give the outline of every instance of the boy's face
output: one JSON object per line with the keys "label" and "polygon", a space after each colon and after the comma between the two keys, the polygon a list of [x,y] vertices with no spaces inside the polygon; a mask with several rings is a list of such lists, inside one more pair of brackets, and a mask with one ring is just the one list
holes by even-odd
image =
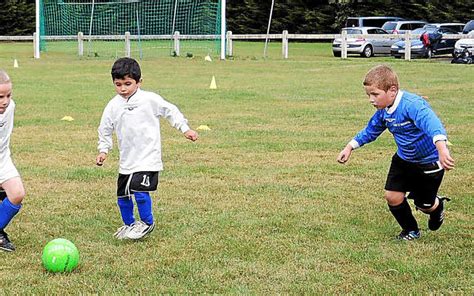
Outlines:
{"label": "boy's face", "polygon": [[127,99],[135,93],[140,86],[142,82],[138,82],[132,78],[131,78],[127,76],[125,78],[121,79],[114,79],[113,81],[115,88],[116,92],[125,99]]}
{"label": "boy's face", "polygon": [[380,110],[385,108],[388,106],[392,105],[396,97],[398,90],[397,86],[392,86],[386,91],[380,89],[374,86],[364,86],[364,88],[368,96],[370,103],[376,108]]}
{"label": "boy's face", "polygon": [[8,83],[0,83],[0,114],[3,114],[10,103],[12,96],[12,86],[11,82],[6,82]]}

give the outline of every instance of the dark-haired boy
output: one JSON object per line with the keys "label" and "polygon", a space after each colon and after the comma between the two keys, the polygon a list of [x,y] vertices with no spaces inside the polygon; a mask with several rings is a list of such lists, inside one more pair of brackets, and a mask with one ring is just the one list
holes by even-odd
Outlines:
{"label": "dark-haired boy", "polygon": [[[114,236],[119,239],[140,239],[153,231],[155,224],[152,211],[152,201],[149,192],[157,189],[159,172],[163,169],[161,153],[160,118],[165,117],[172,126],[181,131],[188,140],[196,141],[198,137],[197,133],[188,126],[187,121],[176,106],[164,100],[160,95],[139,89],[142,83],[140,66],[136,60],[129,58],[120,58],[114,63],[111,73],[117,95],[110,100],[103,113],[98,131],[99,135],[98,147],[99,153],[95,161],[100,167],[104,162],[112,146],[112,135],[115,130],[117,136],[120,158],[119,174],[117,185],[118,204],[124,225],[118,229]],[[134,206],[132,195],[134,195],[140,218],[137,222],[134,216]]]}

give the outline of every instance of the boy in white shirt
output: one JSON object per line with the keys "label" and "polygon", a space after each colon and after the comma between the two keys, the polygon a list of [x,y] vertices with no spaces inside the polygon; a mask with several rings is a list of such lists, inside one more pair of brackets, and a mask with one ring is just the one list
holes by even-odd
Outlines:
{"label": "boy in white shirt", "polygon": [[[187,139],[195,142],[198,138],[198,134],[188,126],[186,119],[176,106],[166,101],[159,94],[141,90],[141,71],[138,62],[131,58],[120,58],[114,63],[111,73],[117,95],[110,100],[103,113],[98,131],[99,135],[98,147],[99,153],[96,159],[96,165],[101,166],[107,158],[107,154],[112,147],[112,135],[115,130],[120,153],[120,163],[117,187],[118,204],[124,224],[114,235],[119,239],[140,239],[150,233],[155,227],[152,210],[152,201],[149,192],[157,189],[159,172],[163,169],[161,157],[160,116],[166,118],[172,126],[181,131]],[[136,221],[133,212],[134,206],[132,195],[134,195],[138,210],[140,220]]]}
{"label": "boy in white shirt", "polygon": [[0,249],[6,251],[10,252],[15,250],[15,246],[11,242],[4,229],[19,211],[22,205],[22,202],[25,195],[25,190],[19,174],[11,159],[11,154],[9,146],[10,142],[10,138],[13,128],[15,104],[12,98],[12,83],[6,71],[0,70]]}

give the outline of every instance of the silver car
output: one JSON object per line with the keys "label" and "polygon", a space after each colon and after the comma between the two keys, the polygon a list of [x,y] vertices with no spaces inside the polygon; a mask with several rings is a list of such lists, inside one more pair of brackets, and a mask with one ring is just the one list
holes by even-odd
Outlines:
{"label": "silver car", "polygon": [[[377,27],[350,27],[341,29],[349,35],[364,35],[371,34],[382,35],[380,38],[347,38],[347,54],[358,54],[364,57],[368,58],[374,55],[379,54],[390,54],[390,49],[392,44],[397,41],[396,39],[382,36],[388,34],[385,30]],[[332,48],[334,56],[339,57],[341,56],[341,38],[337,38],[333,41]]]}

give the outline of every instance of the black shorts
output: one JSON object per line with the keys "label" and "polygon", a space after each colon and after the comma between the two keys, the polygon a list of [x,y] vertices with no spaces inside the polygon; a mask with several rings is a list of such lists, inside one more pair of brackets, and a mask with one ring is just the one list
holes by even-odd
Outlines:
{"label": "black shorts", "polygon": [[444,175],[444,170],[438,162],[427,164],[418,164],[405,161],[396,154],[392,157],[392,162],[388,174],[384,190],[402,192],[410,192],[409,198],[415,199],[415,204],[428,206],[429,204],[433,205],[439,188]]}
{"label": "black shorts", "polygon": [[0,189],[0,201],[2,201],[7,197],[6,192],[2,189]]}
{"label": "black shorts", "polygon": [[117,197],[126,197],[131,195],[135,192],[148,192],[157,190],[159,172],[141,171],[143,172],[136,172],[129,175],[119,174],[117,182]]}

